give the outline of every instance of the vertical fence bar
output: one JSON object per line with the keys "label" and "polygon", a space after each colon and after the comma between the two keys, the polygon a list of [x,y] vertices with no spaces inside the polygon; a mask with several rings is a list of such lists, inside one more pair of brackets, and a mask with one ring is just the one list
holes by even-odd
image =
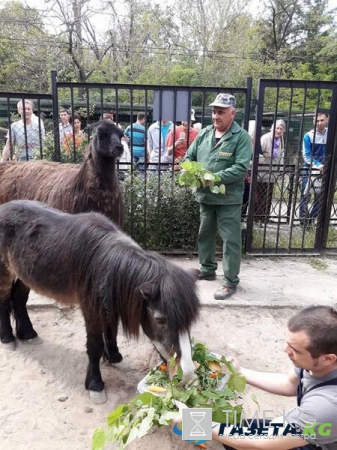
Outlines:
{"label": "vertical fence bar", "polygon": [[249,123],[251,108],[252,88],[252,77],[247,77],[246,80],[246,84],[245,103],[244,120],[243,125],[244,129],[248,131]]}
{"label": "vertical fence bar", "polygon": [[[10,95],[8,93],[6,97],[7,111],[7,119],[8,129],[9,143],[10,147],[9,160],[12,160],[13,158],[13,146],[11,128],[11,122],[12,124],[11,117],[10,99]],[[6,141],[7,143],[7,138]]]}
{"label": "vertical fence bar", "polygon": [[99,118],[100,120],[104,118],[104,98],[103,94],[104,88],[103,90],[103,85],[100,85],[100,116]]}
{"label": "vertical fence bar", "polygon": [[131,133],[131,137],[129,145],[131,158],[130,165],[131,163],[131,173],[133,174],[134,167],[133,154],[133,142],[134,138],[133,133],[133,127],[132,125],[134,121],[133,116],[133,88],[131,85],[130,90],[130,119],[129,121]]}
{"label": "vertical fence bar", "polygon": [[26,161],[30,160],[29,159],[28,146],[27,125],[27,123],[25,111],[25,107],[26,107],[24,95],[23,95],[21,99],[22,105],[23,115],[22,113],[22,118],[24,126],[24,135],[25,147]]}
{"label": "vertical fence bar", "polygon": [[251,187],[249,195],[249,206],[247,218],[245,252],[250,252],[252,248],[253,234],[253,224],[255,209],[254,195],[256,189],[258,168],[259,162],[259,149],[261,137],[261,130],[263,114],[265,87],[263,80],[259,79],[258,82],[258,94],[257,96],[258,100],[256,110],[255,138],[253,157],[252,173],[251,178]]}
{"label": "vertical fence bar", "polygon": [[[162,151],[161,153],[162,145],[162,118],[163,98],[162,100],[163,92],[163,88],[161,87],[159,91],[159,141],[157,171],[158,180],[157,195],[157,203],[158,207],[157,212],[157,220],[160,221],[161,211],[161,167]],[[156,238],[156,247],[158,248],[159,247],[159,243],[160,235],[161,234],[157,233]]]}
{"label": "vertical fence bar", "polygon": [[118,96],[119,94],[118,87],[119,86],[115,85],[115,116],[116,116],[114,120],[117,125],[119,124],[119,103]]}
{"label": "vertical fence bar", "polygon": [[337,111],[335,106],[337,105],[337,86],[332,90],[332,95],[329,119],[328,131],[326,151],[324,166],[325,175],[324,192],[322,210],[321,236],[320,234],[321,242],[321,249],[327,249],[327,244],[332,208],[334,199],[337,174]]}
{"label": "vertical fence bar", "polygon": [[[132,189],[134,178],[134,163],[133,156],[134,158],[133,151],[134,144],[133,121],[133,89],[134,88],[130,87],[130,116],[129,120],[130,130],[131,131],[129,141],[128,143],[130,151],[130,159],[131,169],[129,175],[131,178],[131,196],[133,197],[133,187]],[[131,197],[130,206],[131,229],[131,235],[133,235],[134,231],[134,227],[135,223],[134,218],[134,212],[135,210],[133,198],[132,199]]]}
{"label": "vertical fence bar", "polygon": [[[323,230],[322,226],[323,224],[322,217],[322,213],[324,209],[326,202],[323,197],[321,205],[320,203],[319,208],[317,219],[317,225],[315,237],[315,244],[314,249],[319,252],[322,250],[322,238]],[[318,115],[320,111],[321,97],[322,99],[321,89],[321,85],[319,81],[318,86],[318,91],[315,115],[315,120],[314,127],[315,131],[314,134],[313,149],[315,144],[315,139],[317,131],[316,124]],[[325,154],[324,168],[325,169],[322,175],[322,183],[325,182],[327,174],[326,170],[327,154]],[[317,200],[316,197],[316,191],[313,195],[313,204],[315,204]],[[311,180],[312,172],[310,171],[309,182],[310,184]],[[314,153],[312,150],[312,158],[313,160]],[[314,173],[315,181],[316,179],[316,174]],[[326,150],[327,152],[327,145]],[[312,166],[311,169],[312,171]]]}
{"label": "vertical fence bar", "polygon": [[58,113],[58,98],[57,75],[57,71],[53,70],[51,73],[52,96],[52,107],[53,119],[54,141],[54,145],[53,160],[59,162],[61,161],[60,143]]}
{"label": "vertical fence bar", "polygon": [[205,115],[206,99],[206,88],[203,88],[202,93],[202,119],[201,117],[202,128],[204,128],[205,120]]}
{"label": "vertical fence bar", "polygon": [[149,88],[145,87],[145,96],[144,100],[145,106],[145,113],[146,117],[145,126],[145,155],[144,176],[144,197],[143,201],[144,209],[144,243],[146,247],[147,245],[147,173],[148,145],[148,89]]}
{"label": "vertical fence bar", "polygon": [[[300,215],[301,211],[301,207],[302,197],[304,189],[304,180],[307,171],[304,167],[303,152],[303,142],[304,134],[303,130],[304,126],[304,122],[306,107],[306,103],[308,95],[308,89],[306,81],[304,87],[304,97],[301,121],[300,134],[301,139],[300,144],[298,155],[297,167],[296,176],[297,176],[296,181],[296,194],[299,188],[300,195],[299,210],[298,209],[299,220],[300,224],[302,219]],[[304,248],[305,230],[303,227],[302,232],[301,250],[305,249]],[[300,174],[302,177],[301,179]],[[297,199],[297,194],[296,197]]]}
{"label": "vertical fence bar", "polygon": [[86,88],[86,107],[87,111],[86,124],[87,126],[90,122],[90,100],[89,95],[90,97],[90,92],[88,86]]}
{"label": "vertical fence bar", "polygon": [[43,159],[43,148],[42,129],[42,122],[43,124],[41,117],[41,100],[39,96],[37,99],[37,105],[38,127],[39,139],[40,155],[40,159]]}
{"label": "vertical fence bar", "polygon": [[[293,95],[293,86],[291,86],[290,95],[289,107],[288,116],[288,125],[285,144],[285,150],[284,167],[290,167],[290,160],[287,154],[286,148],[288,148],[290,129],[292,111]],[[288,198],[286,216],[286,223],[288,224],[290,223],[290,219],[292,204],[293,191],[294,181],[294,175],[290,172],[289,177],[288,194]],[[289,239],[288,246],[289,251],[291,239]],[[290,231],[290,236],[292,232],[292,225]]]}

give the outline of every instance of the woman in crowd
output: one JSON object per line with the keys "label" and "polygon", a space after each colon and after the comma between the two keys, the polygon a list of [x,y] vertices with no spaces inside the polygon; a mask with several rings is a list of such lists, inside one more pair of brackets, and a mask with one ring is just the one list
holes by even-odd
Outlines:
{"label": "woman in crowd", "polygon": [[71,116],[69,121],[72,126],[73,131],[66,134],[63,138],[61,142],[61,146],[62,150],[66,157],[72,156],[76,151],[76,161],[79,162],[83,159],[83,152],[85,147],[88,142],[88,138],[81,128],[81,116],[77,113],[75,113]]}
{"label": "woman in crowd", "polygon": [[282,164],[284,153],[284,139],[283,137],[286,130],[286,125],[283,119],[279,119],[272,126],[270,132],[269,132],[261,137],[261,155],[258,163],[266,165],[263,168],[260,166],[257,180],[255,202],[256,200],[255,216],[255,220],[260,222],[267,223],[270,215],[273,195],[277,175],[271,166],[277,164]]}

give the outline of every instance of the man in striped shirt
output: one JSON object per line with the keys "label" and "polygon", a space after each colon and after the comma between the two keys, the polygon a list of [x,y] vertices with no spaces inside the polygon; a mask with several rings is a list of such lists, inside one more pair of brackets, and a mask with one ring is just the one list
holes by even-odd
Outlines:
{"label": "man in striped shirt", "polygon": [[141,163],[144,164],[148,158],[147,158],[145,142],[145,126],[146,116],[144,112],[139,112],[137,115],[137,121],[131,125],[127,127],[124,133],[127,136],[129,140],[132,157],[133,162],[137,165]]}

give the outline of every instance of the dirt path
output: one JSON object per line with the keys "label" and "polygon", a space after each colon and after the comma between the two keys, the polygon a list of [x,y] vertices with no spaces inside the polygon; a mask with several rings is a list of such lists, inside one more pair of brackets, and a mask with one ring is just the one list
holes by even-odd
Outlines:
{"label": "dirt path", "polygon": [[[120,403],[127,401],[134,396],[137,383],[158,360],[149,341],[143,336],[139,342],[127,341],[122,335],[119,340],[124,360],[121,364],[112,366],[103,365],[102,372],[108,396],[108,402],[103,405],[92,405],[84,388],[84,379],[86,367],[85,331],[80,311],[76,309],[59,309],[54,307],[30,310],[30,314],[35,327],[43,341],[42,345],[35,346],[19,343],[15,352],[6,352],[0,347],[0,450],[81,450],[90,449],[91,436],[96,427],[104,426],[107,414]],[[289,309],[266,309],[259,307],[236,308],[230,307],[223,309],[204,306],[201,318],[194,328],[192,333],[198,341],[206,343],[211,349],[239,357],[243,365],[256,369],[273,371],[288,370],[290,365],[283,351],[285,324],[293,312]],[[181,449],[192,449],[191,445],[184,443],[167,428],[158,431],[129,446],[130,449],[164,450]],[[246,399],[247,411],[254,409],[250,394],[255,393],[259,400],[261,408],[270,409],[296,405],[294,400],[280,398],[248,389]],[[208,445],[208,449],[219,449],[223,447],[213,442]]]}

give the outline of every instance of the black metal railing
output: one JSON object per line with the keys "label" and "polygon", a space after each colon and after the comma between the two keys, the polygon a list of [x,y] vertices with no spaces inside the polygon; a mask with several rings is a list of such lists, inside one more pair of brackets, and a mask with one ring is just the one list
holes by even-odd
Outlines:
{"label": "black metal railing", "polygon": [[[230,92],[237,97],[237,122],[247,130],[254,119],[255,126],[253,138],[255,143],[251,169],[245,180],[245,191],[242,212],[242,226],[245,239],[245,251],[252,254],[317,254],[326,250],[337,251],[337,191],[336,187],[337,161],[336,110],[331,106],[337,104],[337,83],[293,80],[259,80],[257,97],[252,102],[252,79],[248,78],[245,87],[195,87],[59,82],[56,72],[52,72],[52,94],[0,93],[0,146],[4,146],[8,135],[12,154],[14,147],[11,133],[7,132],[18,119],[17,102],[33,101],[38,141],[36,157],[65,162],[82,162],[84,144],[90,140],[91,125],[103,117],[111,118],[124,129],[133,124],[141,111],[145,114],[144,133],[144,158],[135,158],[134,148],[135,138],[132,130],[128,143],[124,142],[125,156],[118,164],[120,179],[127,188],[125,199],[127,210],[127,231],[143,245],[158,249],[174,249],[193,250],[198,227],[198,213],[196,204],[189,208],[189,203],[193,203],[192,195],[186,191],[182,192],[177,186],[178,164],[174,163],[178,150],[174,142],[171,156],[165,153],[166,121],[171,121],[174,134],[179,122],[190,122],[192,108],[197,123],[203,128],[211,123],[211,103],[219,92]],[[329,112],[329,123],[323,172],[305,163],[302,154],[303,136],[311,129],[319,111]],[[261,137],[277,119],[283,119],[286,125],[283,154],[266,162],[261,159]],[[78,140],[73,132],[66,140],[59,135],[59,111],[64,108],[69,109],[73,123],[77,112],[81,117],[82,138]],[[151,124],[158,122],[158,156],[154,158],[149,140]],[[28,149],[28,126],[23,116],[24,143]],[[190,144],[191,131],[187,126],[186,139]],[[184,211],[189,222],[184,223]],[[251,109],[252,104],[256,105],[256,110]],[[27,150],[25,159],[30,158]]]}

